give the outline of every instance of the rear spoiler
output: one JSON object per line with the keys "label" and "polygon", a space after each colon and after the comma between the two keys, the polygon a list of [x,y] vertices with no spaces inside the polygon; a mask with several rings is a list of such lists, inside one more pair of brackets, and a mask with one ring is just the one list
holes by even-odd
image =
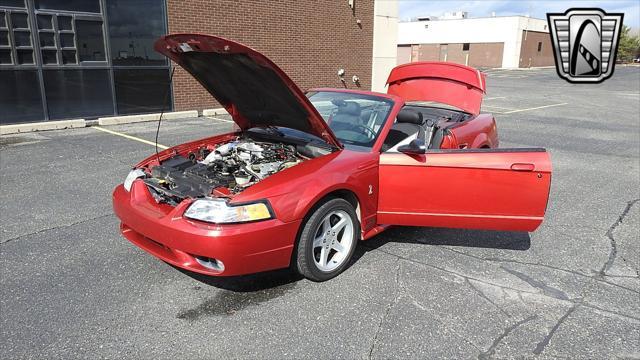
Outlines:
{"label": "rear spoiler", "polygon": [[433,101],[453,106],[475,115],[479,114],[483,97],[486,92],[486,86],[485,75],[478,70],[468,66],[447,62],[415,62],[396,66],[391,72],[387,81],[389,94],[397,95],[407,101]]}
{"label": "rear spoiler", "polygon": [[419,78],[437,78],[450,80],[462,83],[482,91],[482,93],[486,93],[486,86],[485,75],[478,70],[474,68],[459,64],[448,62],[415,62],[396,66],[391,72],[386,84],[391,84],[402,81]]}

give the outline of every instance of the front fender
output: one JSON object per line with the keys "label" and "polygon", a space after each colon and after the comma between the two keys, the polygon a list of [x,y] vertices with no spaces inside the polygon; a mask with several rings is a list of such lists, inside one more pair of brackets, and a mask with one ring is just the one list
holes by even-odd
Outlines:
{"label": "front fender", "polygon": [[343,150],[338,154],[332,154],[310,160],[273,175],[246,190],[232,201],[242,202],[260,199],[268,199],[279,219],[286,222],[301,220],[315,204],[326,195],[337,190],[347,190],[354,193],[359,202],[362,220],[375,214],[377,204],[378,170],[378,154],[372,153],[358,153]]}
{"label": "front fender", "polygon": [[322,199],[334,192],[342,190],[346,190],[355,194],[359,204],[362,204],[362,199],[361,190],[348,183],[339,183],[326,187],[319,191],[310,191],[303,197],[305,201],[299,201],[293,214],[293,220],[303,219],[315,205]]}

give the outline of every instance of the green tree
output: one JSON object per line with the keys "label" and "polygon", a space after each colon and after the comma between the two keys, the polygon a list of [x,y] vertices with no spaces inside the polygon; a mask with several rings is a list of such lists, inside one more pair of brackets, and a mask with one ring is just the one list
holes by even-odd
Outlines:
{"label": "green tree", "polygon": [[640,35],[631,35],[629,26],[623,25],[621,32],[618,49],[617,58],[620,61],[632,61],[640,52]]}

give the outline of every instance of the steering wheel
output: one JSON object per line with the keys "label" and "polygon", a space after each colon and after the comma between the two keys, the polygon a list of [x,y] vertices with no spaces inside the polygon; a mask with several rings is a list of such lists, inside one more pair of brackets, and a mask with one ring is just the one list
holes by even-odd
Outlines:
{"label": "steering wheel", "polygon": [[371,136],[370,138],[372,139],[376,137],[377,133],[372,129],[364,125],[360,124],[356,124],[355,126],[354,124],[354,128],[359,129],[363,129],[368,132]]}

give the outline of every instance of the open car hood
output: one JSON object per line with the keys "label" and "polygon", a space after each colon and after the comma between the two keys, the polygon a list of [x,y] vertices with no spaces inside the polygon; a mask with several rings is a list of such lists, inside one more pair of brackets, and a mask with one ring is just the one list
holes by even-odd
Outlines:
{"label": "open car hood", "polygon": [[486,92],[485,75],[478,70],[467,66],[448,62],[415,62],[396,66],[391,72],[387,81],[389,94],[397,95],[407,102],[414,101],[433,101],[453,106],[475,115],[479,115],[483,97]]}
{"label": "open car hood", "polygon": [[342,147],[324,120],[304,94],[281,69],[261,53],[243,45],[220,37],[198,34],[170,34],[162,37],[155,42],[154,49],[169,58],[190,73],[229,113],[237,125],[243,130],[255,127],[278,126],[296,129],[319,137],[336,147]]}

